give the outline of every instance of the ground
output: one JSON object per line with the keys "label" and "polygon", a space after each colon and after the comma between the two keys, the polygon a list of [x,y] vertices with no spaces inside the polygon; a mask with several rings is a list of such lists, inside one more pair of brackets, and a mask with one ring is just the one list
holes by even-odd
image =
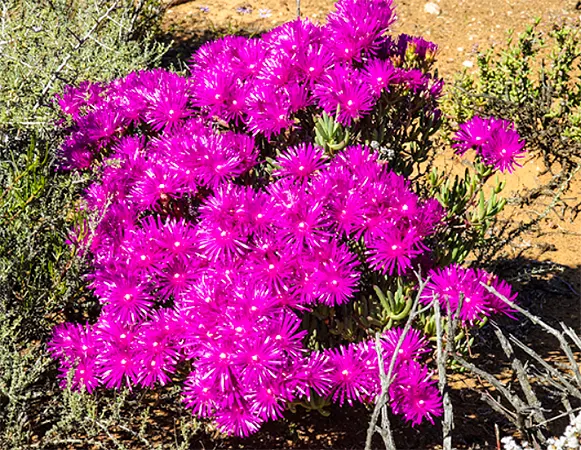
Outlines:
{"label": "ground", "polygon": [[[398,19],[393,32],[421,35],[437,43],[440,49],[436,67],[447,82],[451,82],[455,73],[474,70],[476,52],[492,45],[505,45],[508,31],[521,32],[538,17],[542,18],[540,29],[548,31],[553,24],[563,22],[573,23],[581,21],[581,11],[577,10],[576,0],[432,0],[439,15],[426,12],[426,0],[395,0]],[[580,322],[581,260],[581,216],[561,215],[556,208],[541,222],[540,232],[529,233],[506,250],[508,255],[519,258],[500,268],[504,277],[515,280],[521,289],[521,302],[553,323],[564,322],[579,329]],[[217,30],[244,30],[250,34],[257,34],[297,16],[296,0],[174,0],[166,15],[164,28],[187,47],[200,34],[208,35]],[[246,440],[232,439],[199,441],[201,447],[235,448],[362,448],[369,412],[363,408],[333,408],[330,417],[322,417],[315,412],[290,414],[282,421],[266,425],[261,432]],[[515,431],[480,401],[479,396],[465,387],[474,386],[474,381],[458,374],[454,386],[453,400],[458,406],[455,444],[463,448],[496,448],[496,425],[501,436]],[[510,197],[525,189],[537,187],[546,180],[541,162],[532,157],[526,160],[523,168],[507,178],[506,194]],[[397,432],[398,448],[433,448],[439,439],[437,429],[428,424],[414,429],[408,427]],[[548,359],[556,346],[542,332],[530,332],[514,323],[506,322],[506,327],[528,342],[537,342]],[[333,0],[301,0],[300,6],[301,15],[321,22],[333,7]],[[498,374],[510,364],[485,340],[495,338],[486,333],[480,337],[479,361],[497,365]],[[527,279],[518,279],[514,272],[515,265],[522,267],[528,265],[540,274],[548,267],[558,267],[560,272],[547,279],[541,275]],[[507,209],[506,214],[517,221],[543,212],[550,199],[523,209]],[[571,202],[581,197],[581,174],[579,174],[562,200]],[[457,164],[452,156],[443,155],[440,164]]]}
{"label": "ground", "polygon": [[[398,19],[393,28],[394,32],[424,36],[439,45],[439,55],[436,67],[447,82],[451,82],[455,74],[463,70],[474,70],[476,52],[492,45],[505,45],[508,31],[522,32],[538,18],[542,20],[540,27],[546,31],[554,24],[564,22],[573,23],[581,21],[581,10],[576,10],[576,0],[433,0],[441,12],[436,16],[425,11],[426,0],[394,0]],[[297,17],[297,2],[292,0],[169,0],[173,6],[167,10],[164,25],[177,39],[187,43],[195,41],[194,37],[216,30],[243,30],[251,34],[256,34]],[[560,217],[552,211],[542,223],[544,235],[525,238],[516,243],[515,253],[525,250],[521,256],[571,266],[581,266],[581,214],[574,221],[569,217]],[[511,197],[521,189],[538,187],[547,178],[541,176],[543,166],[537,159],[528,158],[522,169],[507,178],[506,195]],[[301,16],[322,22],[334,6],[334,0],[301,0],[300,5]],[[563,200],[581,198],[581,173]],[[544,205],[540,203],[527,211],[519,211],[519,218],[531,217],[544,211]],[[451,160],[444,163],[452,164]]]}
{"label": "ground", "polygon": [[[489,0],[485,1],[463,0],[394,0],[398,19],[393,28],[394,32],[424,36],[439,45],[440,51],[438,68],[446,76],[474,63],[474,50],[504,43],[508,30],[522,31],[539,16],[546,26],[563,21],[579,21],[581,11],[575,10],[576,0]],[[297,0],[167,0],[176,5],[167,10],[166,27],[177,26],[185,34],[204,29],[227,28],[241,28],[256,33],[294,19],[297,15]],[[301,16],[317,21],[323,21],[335,2],[331,0],[299,0]],[[441,12],[437,15],[426,13],[425,8],[426,3],[435,3]]]}

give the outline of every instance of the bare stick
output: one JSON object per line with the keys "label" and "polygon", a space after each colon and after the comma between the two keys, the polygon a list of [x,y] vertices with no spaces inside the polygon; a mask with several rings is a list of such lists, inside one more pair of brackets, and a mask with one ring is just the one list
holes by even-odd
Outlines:
{"label": "bare stick", "polygon": [[572,407],[566,395],[563,395],[561,399],[562,404],[564,405],[565,409],[569,416],[569,419],[571,423],[573,422],[575,418],[572,412]]}
{"label": "bare stick", "polygon": [[[383,439],[387,450],[395,450],[395,445],[391,431],[387,410],[387,405],[389,401],[389,388],[393,380],[393,374],[395,367],[397,356],[405,338],[412,326],[413,320],[419,315],[431,308],[430,304],[418,311],[418,306],[420,297],[429,279],[422,280],[420,275],[416,273],[419,283],[418,291],[412,306],[408,319],[392,355],[388,371],[386,375],[383,362],[383,358],[379,333],[376,334],[376,349],[378,353],[378,360],[381,383],[381,392],[376,402],[367,433],[365,450],[370,450],[374,433],[379,432]],[[377,423],[380,413],[382,414],[382,427],[377,427]]]}
{"label": "bare stick", "polygon": [[55,80],[59,77],[60,73],[64,68],[72,57],[74,52],[76,52],[91,36],[98,28],[101,24],[101,23],[107,19],[112,11],[117,7],[118,0],[111,5],[111,7],[100,17],[99,17],[91,29],[86,33],[84,37],[80,39],[70,52],[64,58],[61,63],[53,73],[48,81],[43,88],[33,109],[34,112],[40,107],[43,101],[44,97],[50,89]]}
{"label": "bare stick", "polygon": [[[390,383],[388,378],[385,373],[385,369],[384,365],[382,347],[379,333],[376,333],[375,346],[378,357],[378,363],[380,374],[381,385],[383,398],[377,405],[381,405],[376,411],[381,411],[382,419],[382,427],[377,427],[373,423],[373,429],[379,432],[384,442],[386,449],[391,450],[395,450],[396,448],[387,411],[387,404],[389,387]],[[371,449],[367,447],[369,440],[369,447],[371,444],[369,430],[368,433],[366,443],[366,450]],[[375,417],[375,423],[377,420],[378,413]],[[395,353],[391,358],[395,357]],[[371,437],[374,435],[371,432]]]}
{"label": "bare stick", "polygon": [[558,339],[561,347],[569,361],[577,382],[577,386],[581,386],[581,373],[571,348],[568,343],[563,334],[540,319],[510,300],[500,293],[493,287],[481,282],[480,284],[493,294],[529,319],[533,323],[541,326],[545,331]]}
{"label": "bare stick", "polygon": [[455,355],[455,360],[461,364],[464,367],[487,381],[507,399],[517,411],[520,411],[526,409],[525,405],[522,401],[518,396],[512,394],[508,388],[496,378],[490,374],[463,359],[460,355]]}
{"label": "bare stick", "polygon": [[544,421],[544,422],[534,425],[536,427],[541,427],[549,423],[569,415],[570,421],[572,423],[575,417],[573,414],[574,412],[581,411],[581,407],[576,408],[572,409],[568,408],[565,406],[567,410],[564,412],[558,415]]}
{"label": "bare stick", "polygon": [[518,381],[530,407],[535,410],[535,419],[540,423],[546,420],[540,408],[541,403],[539,401],[531,386],[526,372],[522,363],[514,354],[513,348],[498,326],[495,325],[495,333],[506,356],[512,360],[512,366],[517,376]]}
{"label": "bare stick", "polygon": [[532,357],[544,367],[551,376],[561,382],[562,386],[557,384],[553,382],[552,384],[556,387],[563,391],[568,392],[576,397],[581,399],[581,392],[573,385],[556,369],[549,364],[539,355],[537,353],[515,337],[510,335],[509,339],[525,352]]}
{"label": "bare stick", "polygon": [[453,340],[453,336],[448,335],[445,350],[443,344],[443,338],[442,321],[439,302],[435,301],[433,302],[435,321],[436,321],[437,349],[436,357],[438,372],[438,387],[442,397],[444,412],[444,418],[442,427],[443,433],[443,450],[452,450],[452,431],[454,427],[453,416],[453,410],[451,401],[447,387],[447,381],[446,366]]}

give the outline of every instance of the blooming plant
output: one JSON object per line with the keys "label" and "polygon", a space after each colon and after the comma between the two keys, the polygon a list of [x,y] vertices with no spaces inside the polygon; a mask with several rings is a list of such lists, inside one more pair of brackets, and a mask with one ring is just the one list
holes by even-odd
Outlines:
{"label": "blooming plant", "polygon": [[[463,297],[460,319],[472,323],[494,312],[509,313],[479,283],[491,284],[512,299],[510,288],[491,274],[454,265],[445,268],[435,248],[441,230],[447,227],[446,203],[420,194],[409,178],[416,164],[425,161],[442,115],[436,105],[443,83],[428,72],[436,47],[420,38],[386,34],[395,17],[390,0],[340,0],[324,27],[298,18],[256,39],[229,36],[201,47],[193,56],[189,78],[161,70],[137,72],[107,84],[85,84],[67,89],[58,100],[70,123],[70,134],[61,151],[64,169],[95,171],[96,180],[85,193],[86,211],[100,220],[77,229],[72,240],[91,257],[93,268],[88,279],[103,308],[95,324],[61,324],[55,330],[49,349],[60,362],[63,384],[93,392],[97,387],[154,386],[184,379],[183,401],[197,416],[211,418],[222,432],[244,436],[256,432],[264,421],[280,418],[289,403],[324,397],[340,403],[373,402],[381,391],[378,356],[369,332],[380,329],[385,362],[395,358],[395,378],[389,393],[393,410],[415,424],[441,413],[439,394],[422,357],[429,352],[428,341],[418,329],[403,336],[397,324],[404,319],[417,282],[412,276],[415,267],[429,269],[432,279],[421,299],[455,309]],[[489,132],[484,163],[501,170],[510,169],[518,152],[495,154],[508,134],[520,146],[509,125],[502,122],[497,135]],[[473,146],[459,133],[458,142],[464,149]]]}

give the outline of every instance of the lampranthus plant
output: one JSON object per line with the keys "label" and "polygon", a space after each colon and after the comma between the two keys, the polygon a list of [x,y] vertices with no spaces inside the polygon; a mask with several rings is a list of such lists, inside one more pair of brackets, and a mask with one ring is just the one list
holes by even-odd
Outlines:
{"label": "lampranthus plant", "polygon": [[[430,247],[445,224],[445,211],[436,199],[420,197],[407,177],[410,159],[423,160],[421,145],[397,149],[388,164],[377,149],[421,138],[427,146],[441,115],[436,103],[443,84],[428,72],[436,47],[420,38],[388,36],[394,17],[390,0],[341,0],[324,27],[298,18],[256,39],[227,37],[201,47],[192,58],[189,78],[161,70],[137,72],[110,83],[68,88],[58,100],[71,128],[61,152],[63,169],[95,171],[96,179],[85,195],[86,216],[99,218],[95,225],[73,231],[71,240],[90,255],[93,268],[87,279],[103,307],[95,323],[58,325],[49,349],[61,363],[62,385],[88,389],[163,385],[184,380],[183,401],[198,417],[212,418],[222,432],[244,436],[256,432],[264,421],[280,418],[288,404],[323,396],[339,403],[374,402],[381,391],[378,356],[368,335],[377,328],[370,327],[352,338],[340,337],[338,346],[311,331],[305,321],[317,307],[349,314],[355,297],[373,292],[371,280],[404,282],[414,291],[413,269],[440,265]],[[392,409],[414,424],[441,414],[439,393],[422,358],[429,351],[428,342],[418,330],[401,337],[402,328],[382,329],[383,359],[386,369],[394,358],[395,376],[390,392]],[[483,294],[479,282],[495,280],[491,274],[456,267],[434,270],[433,279],[421,301],[457,302],[457,297],[474,292],[474,307],[469,308],[465,297],[460,319],[469,322],[506,309]],[[496,161],[491,151],[487,158],[500,169],[512,167],[508,158]],[[508,285],[493,281],[508,297],[513,298]],[[423,129],[408,135],[415,126]]]}
{"label": "lampranthus plant", "polygon": [[514,170],[515,166],[520,167],[520,164],[516,161],[524,156],[524,147],[525,143],[521,139],[513,124],[508,121],[494,118],[484,119],[478,116],[474,116],[471,120],[461,125],[459,130],[453,138],[455,142],[453,145],[457,154],[463,155],[468,149],[475,149],[478,157],[485,164],[503,172],[507,171],[511,174]]}

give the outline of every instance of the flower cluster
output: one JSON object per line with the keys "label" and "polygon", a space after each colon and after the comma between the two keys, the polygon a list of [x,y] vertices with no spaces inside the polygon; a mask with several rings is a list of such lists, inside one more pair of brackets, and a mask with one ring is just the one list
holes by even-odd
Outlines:
{"label": "flower cluster", "polygon": [[[50,347],[52,354],[61,361],[61,376],[65,385],[69,380],[73,388],[84,388],[91,393],[99,384],[111,389],[135,385],[149,386],[168,383],[180,360],[194,361],[183,391],[184,404],[200,417],[213,418],[221,431],[243,436],[256,432],[264,421],[281,418],[287,402],[310,398],[314,395],[326,396],[340,403],[373,402],[381,391],[377,351],[372,341],[307,354],[301,343],[304,332],[299,330],[300,320],[289,310],[272,307],[269,315],[248,310],[242,306],[228,308],[237,312],[235,317],[222,311],[210,320],[200,314],[212,308],[215,314],[217,298],[197,303],[192,299],[184,300],[185,309],[161,309],[148,320],[137,324],[120,324],[112,316],[102,315],[96,324],[83,326],[64,324],[57,327]],[[415,330],[401,338],[402,329],[392,329],[382,335],[381,344],[386,372],[395,353],[395,378],[390,389],[391,407],[415,425],[441,413],[439,393],[427,367],[419,362],[421,355],[428,351],[426,340]]]}
{"label": "flower cluster", "polygon": [[[84,83],[67,89],[57,100],[67,117],[70,133],[60,152],[64,170],[93,170],[97,179],[85,192],[87,213],[98,218],[96,225],[80,227],[71,240],[91,255],[90,285],[102,306],[100,316],[93,325],[62,324],[56,328],[49,349],[61,363],[61,384],[92,391],[99,386],[113,388],[162,385],[185,378],[183,400],[197,416],[213,419],[223,432],[245,436],[258,430],[263,421],[280,418],[288,402],[320,396],[342,403],[374,402],[381,389],[375,342],[363,341],[321,351],[309,351],[302,318],[319,304],[331,308],[348,304],[364,288],[360,283],[363,273],[385,278],[410,276],[412,267],[432,257],[427,244],[443,224],[444,212],[437,200],[420,198],[406,178],[396,173],[367,145],[347,145],[332,155],[314,144],[314,121],[325,112],[349,128],[378,109],[386,94],[396,89],[405,94],[438,98],[442,84],[420,69],[406,68],[401,61],[412,52],[417,60],[433,58],[435,46],[417,37],[390,38],[386,33],[394,18],[390,0],[340,0],[324,27],[303,19],[290,22],[256,39],[229,36],[201,47],[192,58],[191,76],[184,77],[162,70],[137,72],[107,84]],[[393,410],[415,424],[441,413],[439,394],[421,357],[428,351],[427,342],[416,330],[403,337],[396,327],[382,334],[383,361],[396,360],[390,399]],[[463,295],[489,275],[453,269],[462,282]],[[482,294],[479,309],[464,312],[465,319],[504,310]],[[433,290],[446,288],[444,274]]]}
{"label": "flower cluster", "polygon": [[483,284],[490,286],[500,294],[512,302],[516,299],[516,294],[512,292],[510,286],[504,281],[481,269],[468,269],[454,264],[444,268],[432,269],[428,274],[429,280],[420,297],[422,302],[428,304],[434,301],[438,301],[444,310],[453,315],[458,314],[458,318],[464,322],[472,323],[483,319],[493,313],[500,313],[511,316],[512,310],[509,305],[487,289]]}
{"label": "flower cluster", "polygon": [[494,168],[503,172],[507,171],[511,174],[514,170],[515,166],[521,167],[517,160],[523,157],[525,152],[524,147],[525,144],[511,122],[505,120],[493,118],[485,119],[475,115],[471,120],[461,125],[459,130],[454,137],[455,143],[453,146],[457,154],[462,155],[470,149],[475,149],[478,155],[486,165],[493,166]]}
{"label": "flower cluster", "polygon": [[[334,306],[347,303],[358,289],[361,262],[345,242],[356,238],[367,244],[367,265],[386,274],[407,273],[413,259],[427,251],[423,240],[431,234],[443,215],[436,201],[421,201],[410,189],[404,178],[389,171],[367,147],[351,146],[331,160],[320,149],[307,143],[287,149],[277,160],[272,182],[262,190],[232,183],[243,159],[247,165],[253,152],[239,145],[239,136],[198,129],[196,135],[213,152],[230,142],[231,148],[242,148],[238,159],[218,177],[196,172],[215,152],[203,157],[202,148],[186,138],[199,123],[186,122],[183,127],[147,143],[134,137],[123,137],[105,161],[100,182],[91,186],[86,199],[103,218],[91,236],[91,250],[95,257],[91,285],[103,306],[99,321],[93,326],[64,325],[56,331],[51,348],[54,355],[61,359],[63,383],[69,370],[73,369],[73,387],[84,386],[90,391],[100,384],[110,388],[135,385],[166,384],[182,359],[191,361],[192,369],[184,391],[186,403],[197,415],[214,418],[223,431],[244,435],[257,430],[262,421],[279,417],[286,402],[315,394],[331,397],[340,402],[373,401],[379,391],[377,355],[367,343],[310,355],[305,350],[298,312],[318,303]],[[400,378],[410,379],[393,390],[394,409],[416,423],[438,411],[437,391],[431,386],[428,369],[415,360],[424,351],[422,338],[415,334],[403,345]],[[195,215],[177,208],[184,199],[200,201]],[[388,333],[385,344],[393,351],[394,339]],[[184,144],[193,147],[185,153]]]}
{"label": "flower cluster", "polygon": [[184,119],[193,115],[219,121],[252,134],[272,138],[286,131],[304,132],[304,114],[323,111],[347,125],[352,124],[371,112],[387,93],[398,90],[436,99],[440,96],[443,82],[420,70],[398,67],[408,47],[413,49],[418,59],[433,58],[436,50],[434,44],[404,35],[393,40],[386,34],[395,17],[390,0],[342,0],[323,27],[306,20],[298,19],[276,28],[259,38],[228,37],[206,44],[195,53],[191,61],[191,77],[185,78],[159,70],[132,74],[108,86],[85,83],[78,88],[69,88],[58,100],[63,111],[77,122],[77,132],[72,134],[62,150],[65,168],[87,168],[102,148],[140,122],[147,123],[151,129],[158,132],[170,130]]}

